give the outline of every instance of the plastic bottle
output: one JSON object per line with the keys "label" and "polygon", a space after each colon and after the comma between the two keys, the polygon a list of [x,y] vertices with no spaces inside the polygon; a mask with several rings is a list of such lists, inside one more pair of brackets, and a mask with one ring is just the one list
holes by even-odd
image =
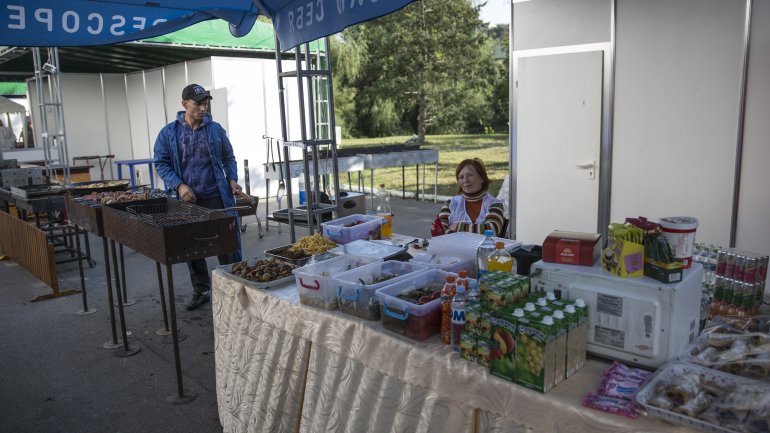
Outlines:
{"label": "plastic bottle", "polygon": [[468,284],[468,276],[467,271],[463,270],[459,270],[461,271],[458,271],[458,276],[457,283],[458,285],[462,283],[464,285],[465,285],[467,290],[469,291]]}
{"label": "plastic bottle", "polygon": [[452,305],[451,307],[452,299],[456,293],[456,280],[454,275],[447,276],[441,292],[441,339],[444,344],[451,344],[451,321]]}
{"label": "plastic bottle", "polygon": [[490,254],[488,260],[487,271],[496,271],[511,272],[515,261],[504,248],[504,242],[497,242],[495,251]]}
{"label": "plastic bottle", "polygon": [[465,324],[465,314],[467,303],[467,299],[464,285],[458,285],[456,291],[456,293],[451,302],[451,345],[454,350],[459,351],[460,343]]}
{"label": "plastic bottle", "polygon": [[491,230],[485,230],[484,234],[485,238],[478,248],[477,251],[478,279],[480,280],[483,274],[488,273],[488,259],[490,255],[494,252],[496,248],[495,243],[492,238],[495,233]]}
{"label": "plastic bottle", "polygon": [[305,205],[307,200],[306,199],[306,192],[305,177],[304,173],[300,173],[298,181],[299,204],[301,205]]}
{"label": "plastic bottle", "polygon": [[381,230],[381,234],[384,239],[392,236],[392,214],[389,202],[390,198],[390,193],[385,188],[385,184],[380,184],[375,196],[375,209],[376,215],[384,219]]}
{"label": "plastic bottle", "polygon": [[472,279],[468,281],[468,289],[467,300],[469,304],[478,304],[481,300],[481,296],[477,280]]}

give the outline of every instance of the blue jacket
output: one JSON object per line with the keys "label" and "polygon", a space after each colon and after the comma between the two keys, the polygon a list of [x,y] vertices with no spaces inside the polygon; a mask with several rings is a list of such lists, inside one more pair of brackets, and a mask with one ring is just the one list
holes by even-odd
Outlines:
{"label": "blue jacket", "polygon": [[[230,180],[238,181],[237,165],[231,144],[224,129],[220,125],[212,120],[210,114],[206,114],[200,127],[204,129],[208,138],[208,144],[214,170],[214,174],[224,207],[235,207],[235,199],[229,184]],[[178,139],[178,129],[180,125],[177,119],[162,128],[156,140],[154,147],[154,164],[158,174],[163,180],[167,187],[174,192],[182,181],[180,174],[182,169]]]}

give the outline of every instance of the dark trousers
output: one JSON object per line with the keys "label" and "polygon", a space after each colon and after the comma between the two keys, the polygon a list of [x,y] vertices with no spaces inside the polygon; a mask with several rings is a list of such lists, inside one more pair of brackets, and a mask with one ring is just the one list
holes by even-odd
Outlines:
{"label": "dark trousers", "polygon": [[[193,288],[196,294],[207,292],[211,289],[211,284],[210,275],[207,266],[206,259],[197,259],[187,263]],[[197,199],[196,205],[210,209],[222,209],[224,206],[221,197],[217,197],[208,199]],[[218,258],[220,265],[228,264],[233,262],[233,254],[228,255],[220,255]]]}

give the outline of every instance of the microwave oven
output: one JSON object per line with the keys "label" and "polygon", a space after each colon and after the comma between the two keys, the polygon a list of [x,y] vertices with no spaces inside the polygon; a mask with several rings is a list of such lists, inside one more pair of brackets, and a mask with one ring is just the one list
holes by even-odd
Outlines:
{"label": "microwave oven", "polygon": [[531,270],[531,292],[554,291],[559,298],[568,300],[583,299],[588,307],[589,322],[587,351],[596,356],[613,359],[645,367],[656,368],[668,361],[676,358],[698,334],[700,318],[702,267],[699,263],[685,270],[681,281],[674,284],[666,284],[647,277],[635,278],[622,278],[613,276],[603,270],[600,263],[592,267],[539,262],[533,264]]}

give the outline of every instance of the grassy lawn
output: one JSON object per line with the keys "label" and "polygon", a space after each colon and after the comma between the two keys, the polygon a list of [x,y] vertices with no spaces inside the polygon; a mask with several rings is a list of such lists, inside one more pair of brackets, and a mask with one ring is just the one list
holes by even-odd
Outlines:
{"label": "grassy lawn", "polygon": [[[455,178],[455,169],[457,164],[464,159],[478,157],[484,161],[491,183],[489,190],[493,195],[497,194],[508,171],[509,148],[508,147],[508,134],[494,134],[490,135],[431,135],[426,137],[426,142],[421,148],[431,148],[439,150],[439,157],[438,190],[439,195],[451,196],[457,193],[457,184]],[[375,170],[375,187],[381,183],[385,184],[387,189],[394,193],[402,188],[402,171],[400,166]],[[365,139],[344,139],[339,147],[343,149],[394,144],[405,144],[410,136],[394,136],[392,137]],[[415,166],[410,165],[405,168],[405,186],[407,191],[416,191],[416,184]],[[426,166],[426,194],[433,194],[434,170],[433,166]],[[365,186],[369,186],[369,172],[365,174]],[[347,176],[341,176],[340,181],[344,186],[347,182]],[[357,178],[353,176],[353,183]]]}

